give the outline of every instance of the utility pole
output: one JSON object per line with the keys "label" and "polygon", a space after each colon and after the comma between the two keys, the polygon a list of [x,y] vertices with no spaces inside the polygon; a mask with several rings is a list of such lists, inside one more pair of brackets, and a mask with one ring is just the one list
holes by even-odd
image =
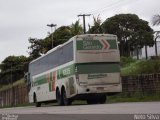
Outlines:
{"label": "utility pole", "polygon": [[92,14],[82,14],[78,15],[78,17],[82,16],[83,18],[83,24],[84,34],[86,34],[85,21],[85,16],[90,16]]}
{"label": "utility pole", "polygon": [[53,47],[53,28],[54,26],[56,31],[56,26],[58,25],[54,24],[47,24],[48,27],[51,27],[51,33],[52,45],[52,49]]}
{"label": "utility pole", "polygon": [[14,99],[14,93],[13,80],[13,78],[12,71],[13,67],[11,62],[11,82],[10,80],[11,86],[12,95],[11,100],[11,104],[12,108],[14,105],[14,101],[15,97]]}

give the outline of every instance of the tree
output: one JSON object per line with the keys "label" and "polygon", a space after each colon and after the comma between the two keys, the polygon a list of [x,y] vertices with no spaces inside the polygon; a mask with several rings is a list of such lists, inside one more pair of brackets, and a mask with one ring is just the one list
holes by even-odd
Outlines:
{"label": "tree", "polygon": [[[59,28],[55,30],[56,31],[52,33],[53,35],[53,47],[55,47],[61,44],[62,44],[67,41],[73,36],[71,32],[71,28],[68,26],[63,26],[59,27]],[[46,51],[44,52],[45,54],[48,50],[52,49],[52,40],[50,39],[52,39],[51,35],[52,37],[51,33],[49,36],[44,39],[43,38],[43,43],[41,48],[42,48]]]}
{"label": "tree", "polygon": [[48,44],[51,42],[48,40],[44,41],[43,39],[39,39],[31,38],[30,37],[29,42],[31,45],[27,48],[30,49],[29,54],[31,59],[34,59],[40,56],[48,51],[47,46],[48,48]]}
{"label": "tree", "polygon": [[93,17],[94,24],[91,28],[89,27],[90,28],[88,32],[94,34],[103,33],[102,29],[101,24],[102,23],[100,18],[98,14],[98,17],[96,18],[97,17]]}
{"label": "tree", "polygon": [[[154,15],[152,19],[152,23],[155,27],[155,25],[160,25],[160,15],[156,14],[158,15]],[[160,38],[159,32],[160,33],[159,31],[155,31],[155,55],[157,56],[158,55],[157,50],[157,39]]]}
{"label": "tree", "polygon": [[[70,39],[73,35],[72,36],[71,28],[68,26],[63,26],[59,27],[53,34],[53,37],[56,43],[57,41],[59,44],[59,41],[63,40],[61,41],[66,41]],[[61,43],[62,42],[60,42],[60,43]]]}
{"label": "tree", "polygon": [[8,56],[8,57],[4,59],[0,65],[1,72],[0,75],[0,83],[7,84],[15,81],[20,79],[24,77],[24,72],[27,72],[28,71],[26,65],[27,67],[27,65],[29,62],[29,58],[28,58],[24,56]]}
{"label": "tree", "polygon": [[160,25],[160,15],[157,14],[153,16],[152,20],[152,24],[155,26],[156,25]]}
{"label": "tree", "polygon": [[79,35],[83,33],[83,29],[79,22],[79,20],[77,20],[74,24],[73,22],[71,26],[70,27],[70,31],[71,29],[72,36]]}
{"label": "tree", "polygon": [[[153,31],[148,24],[148,22],[141,19],[136,15],[134,14],[118,14],[120,15],[116,15],[105,20],[103,24],[102,25],[103,30],[105,33],[116,34],[120,43],[119,45],[120,49],[120,55],[123,56],[130,56],[130,51],[133,51],[134,49],[138,49],[137,50],[145,46],[153,46],[154,43],[153,38]],[[138,51],[137,53],[137,59],[138,57]]]}

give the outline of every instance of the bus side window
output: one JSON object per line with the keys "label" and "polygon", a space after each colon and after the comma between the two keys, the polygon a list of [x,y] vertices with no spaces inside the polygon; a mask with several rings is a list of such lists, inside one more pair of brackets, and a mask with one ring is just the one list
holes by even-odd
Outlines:
{"label": "bus side window", "polygon": [[60,65],[64,64],[65,63],[65,59],[63,50],[65,49],[61,48],[60,51],[60,57],[59,55],[60,59]]}

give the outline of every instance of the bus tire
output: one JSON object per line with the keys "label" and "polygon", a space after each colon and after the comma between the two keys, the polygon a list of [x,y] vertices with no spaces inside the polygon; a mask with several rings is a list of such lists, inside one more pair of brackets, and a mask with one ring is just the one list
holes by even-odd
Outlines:
{"label": "bus tire", "polygon": [[106,95],[102,95],[99,100],[99,103],[102,104],[106,103],[106,99],[107,99]]}
{"label": "bus tire", "polygon": [[58,105],[61,105],[59,106],[63,105],[62,97],[58,88],[56,91],[56,98]]}
{"label": "bus tire", "polygon": [[36,107],[41,107],[41,103],[39,102],[37,102],[37,98],[35,93],[34,95],[34,99],[33,97],[34,101]]}
{"label": "bus tire", "polygon": [[63,88],[62,91],[62,98],[64,106],[71,105],[72,101],[68,98],[67,97],[65,88]]}
{"label": "bus tire", "polygon": [[88,99],[87,102],[87,104],[97,104],[98,103],[97,100],[92,99]]}

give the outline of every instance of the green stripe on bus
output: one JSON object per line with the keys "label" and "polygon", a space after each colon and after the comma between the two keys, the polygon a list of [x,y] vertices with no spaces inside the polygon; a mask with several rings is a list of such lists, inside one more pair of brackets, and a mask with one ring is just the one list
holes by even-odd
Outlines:
{"label": "green stripe on bus", "polygon": [[117,49],[117,44],[116,40],[107,40],[107,41],[110,45],[110,49]]}
{"label": "green stripe on bus", "polygon": [[115,64],[116,63],[93,63],[95,64],[87,63],[89,64],[81,63],[83,64],[79,64],[75,65],[77,66],[77,73],[79,74],[83,74],[98,73],[113,73],[120,72],[120,67],[119,63]]}
{"label": "green stripe on bus", "polygon": [[70,65],[61,69],[60,68],[57,72],[57,80],[70,76],[74,74],[75,72],[75,64],[71,64],[73,65]]}
{"label": "green stripe on bus", "polygon": [[94,41],[88,40],[84,40],[82,41],[77,41],[77,50],[100,50],[104,47],[103,46],[99,41],[100,40],[92,40]]}
{"label": "green stripe on bus", "polygon": [[50,72],[50,83],[52,80],[52,72]]}
{"label": "green stripe on bus", "polygon": [[[120,67],[119,63],[76,63],[78,64],[73,64],[68,66],[61,69],[58,69],[57,72],[57,80],[59,80],[70,76],[75,74],[75,72],[78,74],[86,74],[103,73],[115,73],[120,72]],[[48,83],[48,79],[47,75],[49,74],[50,75],[49,78],[50,82],[49,83],[49,90],[51,90],[51,82],[53,81],[52,76],[52,72],[50,73],[48,73],[39,77],[35,78],[34,86],[40,85],[43,84]]]}
{"label": "green stripe on bus", "polygon": [[42,75],[42,76],[35,78],[35,82],[32,84],[35,86],[40,85],[48,82],[47,81],[46,75]]}
{"label": "green stripe on bus", "polygon": [[[57,72],[57,80],[59,80],[72,75],[75,73],[75,64],[71,64],[73,65],[70,65],[61,69],[58,69]],[[47,82],[48,78],[48,76],[47,78],[48,73],[39,77],[35,78],[34,86],[35,86],[47,83],[48,81]],[[49,73],[49,77],[50,82],[48,82],[51,83],[53,81],[52,77],[52,73],[53,72]],[[50,84],[49,85],[49,90],[51,90],[51,84]]]}
{"label": "green stripe on bus", "polygon": [[50,78],[49,85],[49,90],[51,93],[52,89],[52,72],[50,72],[50,75],[49,78],[50,76],[49,80]]}

